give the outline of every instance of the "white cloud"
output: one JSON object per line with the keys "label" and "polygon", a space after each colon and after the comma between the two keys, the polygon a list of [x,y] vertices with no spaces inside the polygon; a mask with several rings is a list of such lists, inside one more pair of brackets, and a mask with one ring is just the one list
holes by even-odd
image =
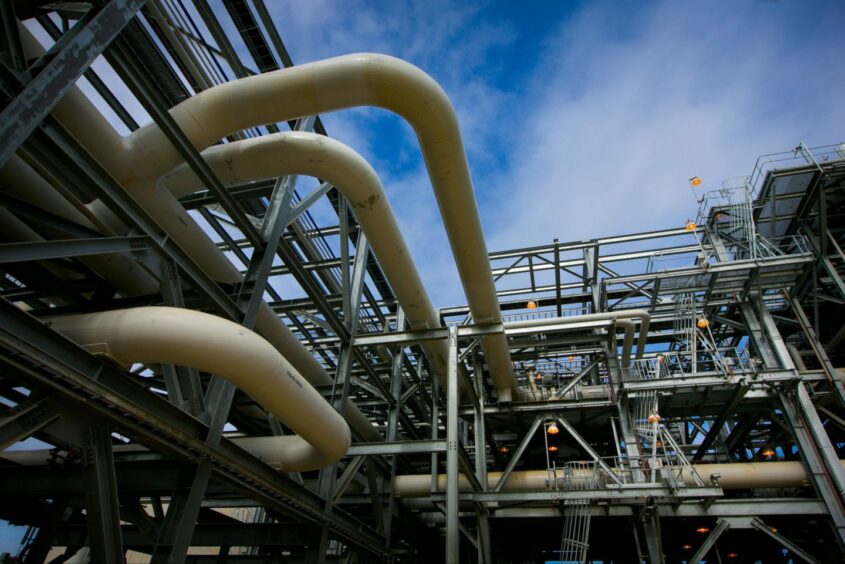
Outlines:
{"label": "white cloud", "polygon": [[492,249],[547,243],[555,236],[565,241],[680,225],[695,212],[695,203],[685,179],[698,174],[713,188],[726,177],[749,174],[758,155],[793,148],[800,139],[820,145],[845,138],[841,101],[844,89],[842,61],[817,50],[826,38],[811,35],[799,43],[788,27],[795,11],[779,5],[761,4],[728,10],[726,5],[667,2],[634,16],[622,36],[604,4],[561,26],[536,69],[534,83],[522,103],[528,112],[526,125],[514,139],[513,166],[500,178],[493,196],[483,198],[482,207]]}
{"label": "white cloud", "polygon": [[[758,154],[789,149],[802,139],[813,145],[843,140],[843,61],[834,50],[843,18],[835,2],[808,7],[764,2],[749,4],[667,2],[622,8],[611,3],[594,3],[570,15],[544,29],[520,28],[517,12],[492,14],[488,9],[436,3],[394,2],[376,6],[360,1],[339,5],[326,1],[271,3],[276,22],[295,61],[301,63],[356,51],[384,52],[408,60],[431,74],[451,96],[460,119],[490,250],[546,243],[556,236],[565,241],[680,225],[695,212],[695,203],[686,181],[692,174],[703,177],[707,186],[716,186],[723,178],[749,173]],[[378,109],[324,115],[329,133],[360,151],[378,170],[433,301],[441,307],[464,300],[433,195],[410,128],[395,123]]]}

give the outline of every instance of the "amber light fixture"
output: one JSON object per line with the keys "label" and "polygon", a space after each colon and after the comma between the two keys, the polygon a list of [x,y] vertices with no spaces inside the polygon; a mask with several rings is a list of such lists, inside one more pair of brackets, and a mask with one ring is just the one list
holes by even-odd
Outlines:
{"label": "amber light fixture", "polygon": [[763,457],[770,458],[774,457],[776,453],[775,452],[771,447],[763,447],[765,448],[761,449],[760,453]]}
{"label": "amber light fixture", "polygon": [[693,187],[697,187],[697,186],[701,185],[702,181],[699,177],[695,176],[694,176],[689,179],[689,184]]}
{"label": "amber light fixture", "polygon": [[661,416],[657,413],[656,412],[652,412],[648,417],[648,422],[653,424],[657,423],[661,420]]}
{"label": "amber light fixture", "polygon": [[499,450],[500,453],[505,454],[509,452],[511,450],[507,447],[505,446],[501,446]]}
{"label": "amber light fixture", "polygon": [[726,555],[727,558],[734,559],[738,557],[738,554],[736,553],[731,552]]}
{"label": "amber light fixture", "polygon": [[685,229],[688,231],[693,231],[697,228],[697,224],[694,222],[690,220],[689,219],[685,225]]}
{"label": "amber light fixture", "polygon": [[690,550],[694,547],[693,546],[689,544],[685,544],[680,547],[684,550]]}
{"label": "amber light fixture", "polygon": [[709,325],[709,321],[705,318],[703,317],[698,319],[697,323],[697,327],[701,329],[706,329]]}
{"label": "amber light fixture", "polygon": [[710,532],[710,529],[706,527],[700,527],[696,529],[696,533],[697,532],[701,534],[705,534]]}
{"label": "amber light fixture", "polygon": [[555,435],[559,433],[560,432],[555,422],[553,422],[548,426],[547,431],[547,433],[551,435]]}
{"label": "amber light fixture", "polygon": [[548,447],[548,451],[551,452],[556,452],[558,451],[558,447],[554,445],[552,445]]}
{"label": "amber light fixture", "polygon": [[536,309],[538,306],[537,302],[533,301],[535,300],[530,300],[527,304],[527,309]]}

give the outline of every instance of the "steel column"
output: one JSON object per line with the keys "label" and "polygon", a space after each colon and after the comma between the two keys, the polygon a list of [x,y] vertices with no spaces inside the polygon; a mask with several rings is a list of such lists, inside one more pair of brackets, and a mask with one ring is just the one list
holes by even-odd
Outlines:
{"label": "steel column", "polygon": [[810,564],[821,564],[821,562],[793,543],[764,523],[760,518],[755,516],[751,520],[750,525],[755,529],[765,534],[786,548],[804,561]]}
{"label": "steel column", "polygon": [[845,547],[845,508],[842,503],[845,498],[845,476],[835,451],[815,410],[803,383],[798,383],[793,392],[778,392],[786,419],[790,424],[805,467],[810,480],[829,512],[840,548]]}
{"label": "steel column", "polygon": [[124,562],[124,554],[121,536],[119,506],[110,431],[107,423],[100,421],[83,424],[83,467],[86,485],[85,502],[89,542],[92,560],[96,562]]}
{"label": "steel column", "polygon": [[62,412],[52,396],[39,399],[32,399],[16,406],[9,411],[5,417],[0,418],[0,453],[11,445],[30,436],[61,416]]}
{"label": "steel column", "polygon": [[445,563],[456,563],[460,561],[459,498],[459,434],[458,430],[459,416],[458,412],[459,400],[458,371],[458,348],[457,327],[450,327],[448,342],[449,347],[446,396],[447,402],[447,451],[446,455],[447,463],[446,512],[446,538]]}

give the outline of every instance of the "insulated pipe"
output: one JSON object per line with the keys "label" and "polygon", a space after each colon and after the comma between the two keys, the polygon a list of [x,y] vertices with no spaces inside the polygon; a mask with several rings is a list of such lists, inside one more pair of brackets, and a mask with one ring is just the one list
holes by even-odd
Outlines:
{"label": "insulated pipe", "polygon": [[[430,301],[377,174],[365,159],[349,147],[329,137],[307,132],[284,132],[248,140],[213,146],[202,153],[203,158],[224,185],[233,185],[249,181],[258,181],[286,175],[303,175],[317,177],[330,183],[343,193],[354,208],[356,216],[403,310],[411,330],[425,330],[440,327],[439,319]],[[202,183],[185,163],[160,178],[159,185],[178,198],[202,189]],[[446,341],[426,341],[421,345],[438,376],[445,379],[448,348]]]}
{"label": "insulated pipe", "polygon": [[304,471],[318,469],[336,462],[345,455],[350,443],[350,431],[344,419],[296,371],[267,341],[242,326],[216,316],[186,309],[162,307],[146,307],[64,317],[49,323],[53,328],[92,352],[106,355],[126,367],[134,363],[151,364],[174,364],[193,367],[226,378],[251,397],[297,434],[274,441],[275,455],[279,467],[287,471]]}
{"label": "insulated pipe", "polygon": [[[719,475],[718,484],[723,490],[750,489],[767,489],[805,487],[811,485],[802,463],[795,461],[774,461],[769,462],[701,464],[692,464],[704,483],[709,483],[713,475]],[[231,441],[273,467],[285,470],[280,459],[280,446],[297,437],[233,437]],[[545,491],[551,474],[547,470],[513,471],[501,491],[512,492]],[[393,483],[396,496],[408,499],[425,498],[431,496],[431,475],[427,474],[397,475]],[[51,457],[50,450],[28,450],[24,451],[8,451],[0,453],[0,457],[15,463],[30,466],[45,465]],[[502,474],[501,472],[488,472],[488,490],[493,490]],[[115,446],[115,452],[132,452],[145,449],[137,445]],[[592,478],[594,472],[586,470],[574,470],[573,478]],[[446,474],[438,474],[437,489],[442,492],[446,490]],[[460,491],[471,491],[471,486],[464,475],[459,478]],[[684,472],[683,477],[685,485],[693,487],[697,484],[691,473]],[[845,468],[845,460],[840,460],[840,464]]]}
{"label": "insulated pipe", "polygon": [[799,372],[807,371],[807,367],[804,361],[799,352],[795,346],[791,344],[786,344],[789,355]]}
{"label": "insulated pipe", "polygon": [[[238,283],[243,280],[240,274],[185,210],[170,194],[154,190],[153,182],[137,178],[132,172],[133,167],[142,168],[145,155],[132,150],[129,138],[121,137],[81,91],[73,87],[54,108],[53,115],[98,161],[166,231],[208,274],[223,282]],[[259,307],[255,327],[309,382],[315,385],[331,385],[333,380],[308,350],[277,317],[269,305],[262,302]],[[350,425],[367,441],[379,441],[382,437],[369,420],[352,402],[347,400],[344,406],[344,414]],[[43,54],[43,49],[25,27],[21,27],[21,38],[29,57]],[[149,160],[149,174],[156,178],[171,168],[172,164],[162,164]],[[98,215],[105,207],[95,200],[88,204],[88,210]],[[167,140],[163,140],[173,156],[176,152]]]}
{"label": "insulated pipe", "polygon": [[[637,360],[642,358],[647,340],[650,321],[650,315],[646,310],[633,309],[628,310],[598,313],[576,316],[570,316],[505,323],[505,330],[524,328],[535,328],[539,329],[563,325],[594,321],[607,320],[616,321],[618,325],[620,320],[640,319],[640,328],[636,356]],[[630,358],[631,343],[627,343],[627,357]],[[623,361],[626,357],[626,345],[623,343]],[[623,368],[627,368],[626,364]]]}
{"label": "insulated pipe", "polygon": [[[693,467],[705,483],[709,483],[711,475],[719,474],[718,485],[725,490],[767,488],[807,487],[810,481],[802,464],[796,461],[712,464],[694,464]],[[548,470],[513,471],[501,491],[507,492],[544,491],[551,476]],[[430,473],[417,475],[397,475],[394,481],[394,492],[398,497],[411,498],[430,497],[432,482]],[[502,474],[501,472],[488,472],[488,489],[492,491]],[[446,474],[437,474],[437,490],[446,491]],[[471,491],[471,487],[465,476],[459,475],[459,486],[461,491]],[[684,472],[683,477],[686,486],[695,486],[696,482],[692,473]],[[582,477],[586,479],[593,476],[593,472],[589,470],[575,470],[573,477]],[[845,459],[839,462],[845,469]]]}
{"label": "insulated pipe", "polygon": [[[474,320],[480,324],[499,323],[501,317],[474,194],[455,112],[445,93],[430,77],[414,66],[391,57],[369,54],[358,54],[339,57],[229,82],[203,91],[171,109],[171,115],[193,144],[200,150],[213,144],[226,135],[258,125],[362,105],[374,105],[396,112],[409,121],[416,131]],[[153,123],[123,139],[112,131],[100,136],[104,120],[88,111],[79,111],[78,93],[73,92],[55,107],[54,114],[139,202],[167,229],[176,228],[171,235],[209,274],[223,281],[235,282],[222,254],[208,248],[199,229],[175,203],[150,192],[154,180],[180,163],[182,158],[160,129]],[[483,338],[482,347],[501,400],[509,400],[515,381],[505,336],[500,334]]]}

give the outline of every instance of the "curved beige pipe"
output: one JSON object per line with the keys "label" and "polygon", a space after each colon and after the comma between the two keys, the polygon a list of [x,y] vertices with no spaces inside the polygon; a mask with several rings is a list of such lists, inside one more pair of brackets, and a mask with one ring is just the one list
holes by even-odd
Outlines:
{"label": "curved beige pipe", "polygon": [[[154,180],[182,160],[176,150],[154,125],[150,125],[129,137],[121,137],[81,91],[73,87],[54,108],[53,115],[98,161],[132,196],[204,271],[221,282],[238,283],[243,280],[239,272],[179,203],[163,189],[155,187]],[[270,306],[263,302],[259,306],[255,327],[312,385],[324,386],[333,384],[334,380],[308,350],[278,318]],[[348,399],[344,406],[344,415],[354,429],[367,441],[379,441],[382,437],[370,420]],[[146,151],[137,149],[132,140],[138,135],[152,130],[159,131],[160,150],[170,155],[162,161]],[[43,53],[43,49],[28,30],[21,27],[21,39],[30,56]],[[99,208],[95,200],[87,208],[95,213]],[[133,169],[144,173],[133,174]]]}
{"label": "curved beige pipe", "polygon": [[[570,316],[522,321],[505,323],[505,330],[524,328],[544,328],[594,321],[602,321],[607,320],[616,321],[617,325],[626,327],[626,339],[623,345],[622,360],[630,359],[631,345],[627,338],[627,325],[620,323],[625,320],[640,320],[640,327],[636,355],[637,360],[642,358],[647,340],[651,316],[646,310],[634,309],[574,316]],[[627,361],[622,367],[627,369]]]}
{"label": "curved beige pipe", "polygon": [[[796,461],[712,464],[695,464],[694,468],[706,485],[710,482],[710,475],[719,474],[718,483],[721,488],[726,490],[741,489],[803,487],[810,485],[805,469],[801,463]],[[547,470],[513,471],[501,491],[512,492],[545,491],[551,474]],[[394,481],[394,490],[397,496],[407,498],[430,497],[432,480],[430,474],[398,475]],[[501,476],[502,472],[488,472],[488,489],[493,490]],[[460,491],[471,491],[471,486],[464,475],[459,476]],[[439,491],[446,491],[446,474],[438,474],[437,487]],[[687,486],[693,487],[697,484],[691,473],[685,472],[682,477]],[[592,476],[592,472],[575,470],[574,477],[586,479]],[[845,459],[841,463],[845,469]]]}
{"label": "curved beige pipe", "polygon": [[298,435],[274,441],[277,464],[286,471],[302,471],[318,469],[338,461],[346,452],[350,443],[349,429],[345,421],[297,372],[269,343],[256,334],[235,323],[212,315],[185,309],[161,307],[145,307],[65,317],[50,322],[52,327],[92,352],[106,355],[123,365],[161,363],[189,366],[218,375],[230,381],[270,412]]}
{"label": "curved beige pipe", "polygon": [[[258,181],[286,175],[303,175],[317,177],[332,184],[345,195],[355,210],[355,214],[403,310],[412,330],[432,329],[440,326],[439,319],[430,301],[377,174],[365,159],[349,147],[329,137],[306,132],[284,132],[253,139],[214,146],[202,152],[202,156],[224,185],[233,185],[249,181]],[[202,189],[202,183],[185,163],[160,178],[159,184],[178,198]],[[421,344],[436,374],[445,377],[448,352],[446,341],[429,341]]]}
{"label": "curved beige pipe", "polygon": [[[499,323],[501,317],[474,194],[455,112],[446,94],[428,75],[412,65],[391,57],[369,54],[344,56],[242,79],[208,89],[174,107],[170,114],[196,147],[202,150],[229,134],[258,125],[362,105],[374,105],[396,112],[409,121],[416,131],[450,241],[473,318],[478,324]],[[101,135],[105,120],[88,110],[80,112],[78,93],[72,92],[56,108],[54,114],[155,217],[177,242],[211,275],[222,281],[237,282],[239,277],[231,271],[227,259],[208,243],[207,238],[179,205],[150,189],[155,179],[182,162],[180,155],[157,126],[149,125],[122,139],[112,131]],[[501,399],[508,400],[515,385],[506,337],[500,334],[484,338],[481,345]]]}

